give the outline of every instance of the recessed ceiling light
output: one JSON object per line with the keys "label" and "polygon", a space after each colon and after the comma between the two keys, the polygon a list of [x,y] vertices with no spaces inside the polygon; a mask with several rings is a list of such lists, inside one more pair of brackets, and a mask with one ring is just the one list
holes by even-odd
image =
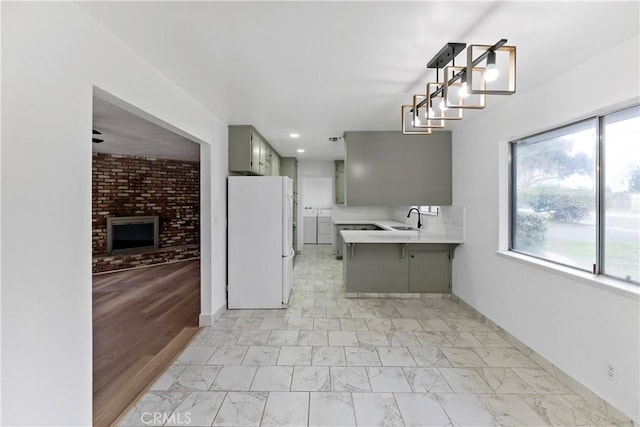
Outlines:
{"label": "recessed ceiling light", "polygon": [[297,152],[299,153],[303,153],[306,151],[303,149],[297,149]]}
{"label": "recessed ceiling light", "polygon": [[301,135],[297,133],[291,133],[289,136],[292,138],[297,138]]}

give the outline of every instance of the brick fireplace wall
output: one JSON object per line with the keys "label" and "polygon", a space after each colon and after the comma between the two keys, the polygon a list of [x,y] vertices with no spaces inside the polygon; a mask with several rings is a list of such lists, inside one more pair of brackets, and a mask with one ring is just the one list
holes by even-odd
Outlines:
{"label": "brick fireplace wall", "polygon": [[[199,162],[193,162],[101,153],[93,153],[92,174],[92,239],[93,273],[199,257]],[[155,251],[149,251],[133,254],[119,254],[107,255],[107,217],[136,216],[150,216],[159,215],[159,248]]]}

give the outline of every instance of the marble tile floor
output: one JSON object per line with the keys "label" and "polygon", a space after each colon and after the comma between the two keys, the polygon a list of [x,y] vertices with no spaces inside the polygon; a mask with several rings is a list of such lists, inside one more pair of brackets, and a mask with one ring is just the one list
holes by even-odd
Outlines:
{"label": "marble tile floor", "polygon": [[342,261],[335,260],[328,245],[307,245],[296,261],[292,294],[287,310],[227,310],[211,327],[203,328],[199,334],[122,420],[120,426],[168,425],[211,426],[591,426],[618,425],[610,419],[466,311],[462,306],[447,298],[399,299],[347,299],[342,277]]}

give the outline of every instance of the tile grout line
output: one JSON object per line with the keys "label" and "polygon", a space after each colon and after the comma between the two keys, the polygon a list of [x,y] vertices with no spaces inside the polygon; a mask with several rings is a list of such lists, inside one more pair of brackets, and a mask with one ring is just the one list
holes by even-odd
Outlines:
{"label": "tile grout line", "polygon": [[[457,408],[453,414],[446,411],[439,396],[452,393],[452,400],[446,404],[455,408],[465,400],[456,401],[455,396],[474,396],[481,401],[479,405],[484,413],[497,421],[489,405],[493,405],[493,400],[484,401],[483,398],[505,396],[508,401],[519,402],[516,398],[523,400],[527,407],[534,408],[523,396],[541,396],[550,399],[561,395],[544,393],[533,390],[527,381],[516,373],[515,369],[536,369],[564,383],[544,366],[515,344],[484,319],[478,317],[461,303],[452,298],[452,305],[426,302],[430,299],[399,299],[386,301],[382,299],[349,300],[340,292],[341,286],[337,284],[339,274],[333,270],[321,268],[315,272],[313,267],[309,268],[309,263],[299,263],[297,267],[307,268],[304,274],[308,277],[295,284],[288,312],[271,313],[255,310],[248,316],[235,313],[227,318],[232,319],[251,318],[260,319],[257,326],[253,323],[237,323],[244,328],[238,334],[254,330],[269,331],[266,346],[278,348],[275,366],[291,367],[291,375],[288,381],[288,388],[283,391],[291,394],[297,367],[306,367],[327,370],[328,397],[335,393],[347,393],[351,400],[353,418],[357,421],[354,394],[389,393],[385,391],[373,391],[369,369],[397,369],[409,386],[409,393],[421,394],[409,380],[407,370],[417,369],[426,369],[439,375],[438,381],[450,388],[450,392],[433,392],[425,389],[426,393],[436,398],[439,407],[451,424],[453,419],[458,419]],[[269,344],[275,330],[286,325],[287,330],[297,323],[297,327],[312,325],[308,332],[326,333],[326,343],[319,345],[311,345],[311,359],[308,365],[277,365],[284,345]],[[358,365],[349,365],[347,357],[347,347],[374,350],[378,365],[373,367],[370,361],[357,368],[364,369],[370,391],[364,392],[332,390],[339,385],[334,380],[342,377],[332,375],[332,371],[337,367],[339,372]],[[455,392],[450,381],[443,375],[444,361],[450,362],[448,369],[467,370],[475,376],[488,386],[485,392]],[[580,395],[570,386],[567,394],[572,398],[563,400],[563,407],[568,407],[591,422],[601,416],[609,416],[605,411],[595,406],[587,399],[583,402],[576,398]],[[440,346],[446,341],[451,350],[468,350],[477,355],[477,362],[488,366],[454,366]],[[498,392],[499,386],[493,387],[483,373],[483,369],[501,369],[490,377],[502,383],[511,376],[523,384],[502,391]],[[325,359],[326,365],[313,365],[313,351],[323,347],[334,349],[326,353],[332,355],[343,354],[344,364],[336,365],[340,360]],[[331,345],[329,338],[330,332],[348,331],[355,335],[356,342],[353,346],[343,345]],[[308,390],[298,390],[305,392],[308,400],[307,423],[311,424],[311,393],[324,393],[319,381],[312,380],[307,385]],[[405,416],[400,409],[397,398],[403,391],[391,391],[402,422],[406,423]],[[438,322],[426,323],[431,319],[438,319],[451,326],[450,331],[437,331],[441,326]],[[267,398],[263,407],[259,422],[264,424],[267,404],[273,392],[267,392]],[[306,298],[313,299],[314,307],[301,307],[300,302]],[[256,381],[257,372],[261,365],[256,365],[250,383],[248,393]],[[253,365],[245,365],[251,345],[247,345],[247,350],[242,356],[240,364],[247,367]],[[305,347],[299,341],[301,332],[305,329],[298,329],[298,339],[292,347]],[[428,387],[433,390],[433,381],[427,382],[427,376],[415,384],[432,384]],[[330,297],[336,300],[336,305],[332,305],[327,302],[329,289],[333,289]],[[381,390],[392,389],[395,382],[389,383],[384,382]],[[528,387],[534,393],[521,393],[522,386]],[[381,352],[387,353],[387,364],[383,364]],[[324,262],[325,257],[317,256],[312,262]],[[502,343],[489,334],[496,334],[507,343]],[[488,327],[479,331],[476,321]],[[411,320],[416,320],[422,329],[414,330],[416,326]],[[433,349],[422,354],[416,352],[426,348]],[[286,318],[286,322],[271,320],[279,317]],[[433,340],[441,340],[441,345],[433,345]],[[361,342],[361,336],[374,345]],[[422,356],[422,365],[418,365],[418,355]],[[212,385],[220,375],[221,369],[213,379]],[[214,416],[214,422],[222,406],[222,403]],[[518,368],[504,365],[518,364]],[[223,402],[230,391],[225,391]],[[419,338],[419,332],[428,334]],[[398,326],[408,329],[398,331]],[[427,326],[437,329],[427,331]],[[204,347],[215,347],[204,343]],[[371,416],[365,411],[361,415]],[[379,330],[370,330],[370,326]],[[270,330],[266,325],[273,325]],[[340,339],[334,343],[341,344]],[[486,343],[498,345],[491,346]],[[350,328],[345,330],[343,326]]]}
{"label": "tile grout line", "polygon": [[[451,299],[462,307],[476,319],[480,321],[515,347],[542,369],[547,372],[589,403],[596,409],[600,411],[597,405],[593,403],[592,399],[603,403],[605,408],[605,415],[616,420],[616,423],[632,423],[635,427],[636,423],[607,401],[592,391],[558,367],[549,361],[496,323],[494,322],[464,300],[454,293],[451,293]],[[614,414],[609,414],[609,409],[615,412]],[[534,360],[530,355],[534,355],[537,360]],[[522,351],[523,347],[526,351]]]}

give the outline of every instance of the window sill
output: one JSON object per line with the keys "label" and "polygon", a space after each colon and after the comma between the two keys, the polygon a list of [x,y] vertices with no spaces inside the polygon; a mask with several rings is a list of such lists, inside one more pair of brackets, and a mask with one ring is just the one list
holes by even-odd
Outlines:
{"label": "window sill", "polygon": [[497,255],[546,271],[594,286],[612,291],[625,296],[640,297],[640,286],[611,278],[602,276],[598,276],[553,263],[510,251],[496,251]]}

